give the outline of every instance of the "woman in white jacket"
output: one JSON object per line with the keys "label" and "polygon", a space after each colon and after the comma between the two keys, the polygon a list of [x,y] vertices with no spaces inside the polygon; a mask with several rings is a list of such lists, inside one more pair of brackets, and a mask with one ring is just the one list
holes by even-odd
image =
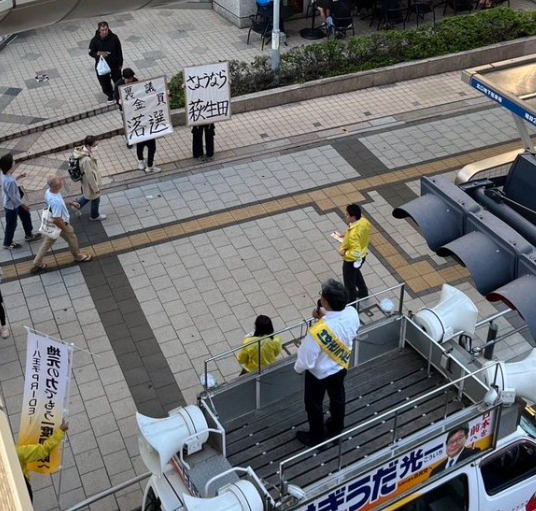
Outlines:
{"label": "woman in white jacket", "polygon": [[89,135],[84,140],[84,145],[74,149],[74,157],[79,160],[79,165],[82,175],[81,183],[83,195],[72,204],[78,204],[77,209],[81,209],[89,202],[91,202],[90,220],[95,221],[101,221],[106,219],[106,215],[99,212],[101,190],[102,182],[100,173],[98,169],[98,164],[94,154],[98,144],[96,137]]}

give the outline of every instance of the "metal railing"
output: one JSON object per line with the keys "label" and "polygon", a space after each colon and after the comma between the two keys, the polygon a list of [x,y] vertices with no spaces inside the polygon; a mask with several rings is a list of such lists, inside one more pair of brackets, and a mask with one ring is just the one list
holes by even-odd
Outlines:
{"label": "metal railing", "polygon": [[309,456],[314,456],[317,451],[338,442],[337,469],[332,471],[330,475],[342,469],[342,441],[356,435],[356,433],[379,422],[385,422],[391,418],[393,419],[394,423],[392,431],[392,443],[397,442],[398,424],[398,418],[401,412],[414,407],[421,401],[429,399],[433,396],[443,393],[447,395],[445,406],[444,419],[448,414],[448,393],[451,387],[459,385],[459,390],[462,391],[464,382],[469,378],[473,378],[478,373],[495,368],[495,372],[493,382],[495,384],[500,366],[500,362],[498,361],[463,376],[412,400],[404,403],[395,408],[378,415],[343,432],[317,445],[300,452],[297,454],[280,462],[279,467],[279,486],[281,495],[286,495],[289,482],[285,478],[285,467],[290,464],[294,464],[302,458]]}
{"label": "metal railing", "polygon": [[[262,356],[261,343],[273,336],[280,336],[297,330],[297,336],[295,333],[292,339],[283,344],[284,348],[292,344],[298,347],[301,341],[307,334],[309,328],[313,323],[317,321],[314,317],[307,319],[303,319],[301,322],[279,330],[268,336],[256,339],[246,344],[242,344],[236,347],[207,359],[204,362],[204,369],[203,384],[205,391],[210,392],[208,383],[209,365],[223,359],[233,355],[245,348],[257,343],[257,351],[258,357],[256,373],[249,373],[259,376],[270,366],[263,366],[262,361]],[[405,284],[401,283],[353,302],[348,305],[357,305],[359,311],[359,304],[367,300],[398,290],[398,309],[395,311],[402,316],[405,292]],[[291,355],[287,348],[286,352],[290,357]]]}
{"label": "metal railing", "polygon": [[516,157],[520,154],[524,153],[525,149],[519,149],[481,160],[477,162],[466,165],[457,173],[454,184],[459,185],[479,179],[498,177],[505,176],[510,168]]}
{"label": "metal railing", "polygon": [[69,508],[64,511],[79,511],[85,508],[90,506],[92,504],[116,493],[148,478],[152,475],[150,472],[145,473],[109,489],[95,495]]}

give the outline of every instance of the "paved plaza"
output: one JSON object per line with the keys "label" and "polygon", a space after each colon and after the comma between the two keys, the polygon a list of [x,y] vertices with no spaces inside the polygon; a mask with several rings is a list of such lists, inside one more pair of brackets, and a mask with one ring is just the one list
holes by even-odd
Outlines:
{"label": "paved plaza", "polygon": [[[270,315],[278,329],[309,318],[323,280],[341,277],[341,264],[331,232],[345,229],[343,208],[357,201],[372,224],[371,249],[363,273],[372,293],[406,282],[406,312],[434,304],[443,283],[455,285],[475,301],[483,318],[498,310],[475,291],[464,268],[432,254],[413,224],[392,217],[392,209],[418,196],[420,177],[443,174],[451,181],[462,166],[521,146],[511,117],[461,83],[459,73],[450,73],[238,115],[217,127],[215,162],[196,166],[190,157],[191,134],[184,126],[158,143],[157,163],[163,163],[164,173],[148,177],[133,169],[136,162],[120,135],[101,143],[101,161],[107,185],[101,208],[108,216],[106,222],[89,222],[87,212],[71,218],[83,249],[97,257],[91,263],[76,265],[61,240],[45,260],[51,270],[35,277],[29,274],[36,246],[25,244],[22,250],[0,252],[1,288],[13,336],[0,340],[0,388],[15,436],[18,432],[22,400],[27,326],[76,345],[69,411],[69,438],[65,446],[62,478],[33,476],[36,511],[60,510],[146,471],[138,450],[135,412],[159,418],[177,406],[195,403],[206,360],[238,346],[258,314]],[[1,85],[13,100],[0,99],[0,129],[4,135],[34,124],[94,108],[101,100],[85,50],[96,21],[90,20],[31,32],[0,53]],[[144,74],[172,73],[185,64],[213,61],[235,55],[245,60],[260,53],[260,44],[244,45],[244,34],[210,11],[176,9],[110,16],[111,25],[121,35],[133,64]],[[26,183],[36,225],[47,174],[65,175],[65,162],[71,151],[51,151],[89,134],[114,131],[120,124],[116,110],[43,131],[0,142],[1,151],[13,150],[18,157],[35,155],[18,167],[29,174]],[[91,506],[91,511],[131,511],[141,504],[143,485],[137,484]],[[232,355],[211,363],[208,369],[220,385],[237,378],[240,367]],[[531,348],[519,333],[500,344],[495,354],[508,361]],[[39,40],[62,42],[54,65]],[[51,78],[47,85],[33,87],[32,74],[46,70]],[[498,325],[518,327],[522,320],[512,312]],[[369,312],[379,310],[374,299],[361,320],[370,322]],[[160,26],[159,33],[144,30],[144,23]],[[73,196],[77,190],[71,182],[66,191]]]}

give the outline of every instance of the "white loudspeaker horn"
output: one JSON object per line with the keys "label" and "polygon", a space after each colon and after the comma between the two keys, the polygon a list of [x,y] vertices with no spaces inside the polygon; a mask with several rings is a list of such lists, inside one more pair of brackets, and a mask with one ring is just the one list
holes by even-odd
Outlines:
{"label": "white loudspeaker horn", "polygon": [[492,384],[495,378],[495,374],[498,374],[495,381],[500,391],[514,389],[516,394],[532,403],[536,403],[536,349],[532,349],[528,356],[517,362],[499,362],[499,368],[491,367],[487,370],[488,383]]}
{"label": "white loudspeaker horn", "polygon": [[264,511],[263,502],[255,486],[250,481],[242,480],[228,486],[219,496],[212,498],[198,498],[183,494],[184,504],[186,511]]}
{"label": "white loudspeaker horn", "polygon": [[[150,418],[139,413],[136,414],[138,429],[138,442],[141,456],[148,469],[156,476],[161,476],[169,460],[185,445],[188,455],[201,450],[203,444],[207,441],[209,434],[207,430],[208,426],[202,412],[197,406],[189,405],[172,412],[169,417],[161,419]],[[193,438],[188,438],[196,433],[202,433]]]}
{"label": "white loudspeaker horn", "polygon": [[437,342],[442,342],[448,340],[456,331],[463,331],[471,335],[475,333],[476,324],[478,316],[478,309],[468,296],[450,285],[444,284],[441,291],[439,302],[432,308],[423,308],[417,312],[414,318],[415,323],[421,328],[433,339]]}

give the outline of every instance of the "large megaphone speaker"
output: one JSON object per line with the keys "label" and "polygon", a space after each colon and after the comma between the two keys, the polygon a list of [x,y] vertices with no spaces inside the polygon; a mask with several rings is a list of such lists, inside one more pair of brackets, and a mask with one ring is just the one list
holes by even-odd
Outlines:
{"label": "large megaphone speaker", "polygon": [[414,318],[415,323],[429,335],[434,340],[441,343],[451,338],[455,332],[462,331],[472,335],[475,333],[476,324],[478,316],[478,309],[468,296],[450,285],[444,284],[441,291],[439,302],[432,308],[423,308],[418,311]]}
{"label": "large megaphone speaker", "polygon": [[524,398],[532,403],[536,403],[536,349],[532,349],[528,356],[517,362],[499,362],[499,368],[493,367],[488,368],[487,373],[488,383],[492,384],[495,382],[500,391],[514,389],[517,396]]}
{"label": "large megaphone speaker", "polygon": [[[197,406],[189,405],[172,412],[169,417],[161,419],[150,418],[139,413],[136,414],[138,429],[138,442],[141,456],[148,469],[156,476],[161,476],[168,462],[181,448],[185,447],[188,454],[199,451],[208,438],[208,425],[202,412]],[[200,434],[190,439],[196,432]]]}
{"label": "large megaphone speaker", "polygon": [[264,507],[263,502],[256,488],[251,482],[245,480],[241,480],[230,485],[218,496],[213,498],[198,498],[183,494],[184,504],[186,511],[263,511]]}

